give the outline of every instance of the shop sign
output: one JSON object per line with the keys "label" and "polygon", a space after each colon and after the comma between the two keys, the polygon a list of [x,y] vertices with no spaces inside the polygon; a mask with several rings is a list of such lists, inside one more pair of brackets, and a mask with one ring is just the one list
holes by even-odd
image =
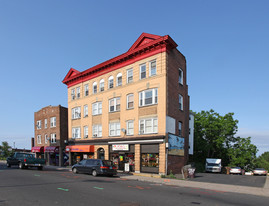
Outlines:
{"label": "shop sign", "polygon": [[112,146],[112,150],[115,151],[129,151],[129,145],[127,144],[113,144]]}

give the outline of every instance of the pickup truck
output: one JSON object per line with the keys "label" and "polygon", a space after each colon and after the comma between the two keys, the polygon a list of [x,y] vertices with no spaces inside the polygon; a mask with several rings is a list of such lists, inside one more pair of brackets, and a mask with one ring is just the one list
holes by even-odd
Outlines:
{"label": "pickup truck", "polygon": [[45,159],[39,159],[34,157],[34,154],[30,153],[20,152],[15,152],[14,154],[7,158],[7,167],[11,167],[13,165],[18,165],[20,169],[26,169],[29,167],[36,167],[40,170],[44,169],[43,168],[43,165],[45,165]]}

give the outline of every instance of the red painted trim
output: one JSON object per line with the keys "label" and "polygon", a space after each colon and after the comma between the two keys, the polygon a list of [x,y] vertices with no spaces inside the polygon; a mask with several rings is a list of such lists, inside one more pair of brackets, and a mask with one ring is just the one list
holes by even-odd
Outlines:
{"label": "red painted trim", "polygon": [[133,63],[144,58],[163,52],[169,52],[169,50],[177,47],[177,44],[173,41],[171,37],[167,35],[151,41],[136,48],[139,43],[142,42],[145,37],[156,38],[160,36],[143,33],[127,52],[102,63],[93,67],[82,72],[78,72],[76,69],[71,68],[66,76],[62,82],[68,86],[68,88],[75,85],[91,79],[95,78],[99,76],[115,70]]}

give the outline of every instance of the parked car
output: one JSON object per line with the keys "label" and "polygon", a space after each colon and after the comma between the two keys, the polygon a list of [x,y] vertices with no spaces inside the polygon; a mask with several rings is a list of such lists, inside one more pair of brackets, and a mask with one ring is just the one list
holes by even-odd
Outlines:
{"label": "parked car", "polygon": [[36,167],[40,170],[44,169],[43,168],[43,165],[45,165],[45,160],[43,159],[35,158],[34,154],[32,153],[19,152],[15,152],[14,154],[7,158],[7,167],[11,167],[13,165],[18,165],[20,169],[26,169],[29,167]]}
{"label": "parked car", "polygon": [[230,174],[242,174],[242,169],[239,167],[231,167],[229,171]]}
{"label": "parked car", "polygon": [[101,175],[105,175],[112,176],[117,174],[117,172],[116,168],[113,164],[113,162],[109,160],[93,159],[86,159],[79,162],[79,163],[72,166],[72,169],[73,173],[86,173],[91,174],[94,176]]}
{"label": "parked car", "polygon": [[263,168],[255,168],[253,171],[253,175],[265,175],[266,177],[267,174],[267,170],[266,170]]}

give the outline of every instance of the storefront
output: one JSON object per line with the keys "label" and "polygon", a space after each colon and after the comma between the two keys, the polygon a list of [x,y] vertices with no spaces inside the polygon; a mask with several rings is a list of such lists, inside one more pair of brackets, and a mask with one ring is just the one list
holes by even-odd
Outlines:
{"label": "storefront", "polygon": [[135,170],[135,160],[134,162],[135,145],[131,144],[113,144],[109,146],[110,156],[109,160],[113,161],[114,165],[116,166],[118,170],[134,172]]}
{"label": "storefront", "polygon": [[142,144],[140,145],[141,157],[141,172],[158,173],[159,173],[159,144]]}
{"label": "storefront", "polygon": [[44,158],[44,146],[34,146],[36,147],[32,147],[31,151],[32,153],[36,153],[36,158]]}
{"label": "storefront", "polygon": [[45,156],[47,160],[47,162],[50,166],[51,165],[59,166],[59,147],[57,146],[49,146],[45,147]]}
{"label": "storefront", "polygon": [[94,157],[94,145],[73,145],[69,146],[66,146],[65,152],[69,153],[69,165],[71,165],[75,164],[84,159],[93,159]]}

